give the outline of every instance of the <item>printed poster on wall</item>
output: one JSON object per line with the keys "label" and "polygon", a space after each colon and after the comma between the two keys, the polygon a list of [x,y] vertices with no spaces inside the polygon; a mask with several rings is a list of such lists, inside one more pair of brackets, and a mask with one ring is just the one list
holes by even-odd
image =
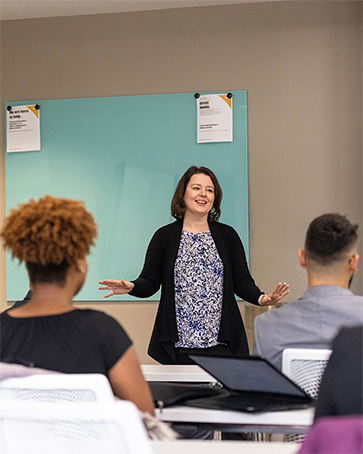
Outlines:
{"label": "printed poster on wall", "polygon": [[231,94],[210,94],[208,95],[201,95],[196,99],[197,103],[197,143],[228,142],[233,142],[233,122],[232,99]]}
{"label": "printed poster on wall", "polygon": [[27,106],[13,106],[7,109],[7,141],[6,152],[14,152],[37,151],[41,149],[40,142],[40,111],[38,105],[31,105]]}

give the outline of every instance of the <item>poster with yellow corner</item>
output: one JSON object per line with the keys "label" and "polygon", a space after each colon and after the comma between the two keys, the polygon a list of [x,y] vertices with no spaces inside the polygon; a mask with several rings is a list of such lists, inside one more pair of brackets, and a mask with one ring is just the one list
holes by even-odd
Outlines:
{"label": "poster with yellow corner", "polygon": [[197,104],[197,143],[228,142],[233,142],[233,119],[232,98],[232,94],[228,93],[229,94],[214,94],[200,95],[196,96]]}
{"label": "poster with yellow corner", "polygon": [[22,106],[13,106],[15,107],[8,106],[7,111],[7,137],[6,144],[7,142],[6,151],[9,152],[14,152],[37,151],[41,149],[40,136],[40,112],[39,105],[27,105]]}

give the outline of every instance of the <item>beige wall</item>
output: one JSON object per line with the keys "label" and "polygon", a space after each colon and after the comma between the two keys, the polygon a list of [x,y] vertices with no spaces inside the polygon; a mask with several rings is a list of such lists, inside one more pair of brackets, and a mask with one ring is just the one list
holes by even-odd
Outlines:
{"label": "beige wall", "polygon": [[[325,212],[338,212],[363,225],[362,200],[362,2],[327,2],[305,1],[249,4],[105,15],[11,21],[1,21],[1,102],[49,99],[248,89],[250,224],[250,269],[261,288],[268,291],[279,281],[289,281],[292,291],[287,301],[300,297],[306,286],[306,276],[297,264],[296,251],[302,245],[308,223],[316,216]],[[92,307],[101,308],[119,318],[134,339],[142,362],[148,362],[146,348],[157,304],[149,303],[96,304]],[[0,223],[4,215],[4,146],[1,142],[0,171]],[[0,294],[1,310],[6,307],[4,253],[0,252]],[[251,338],[254,311],[247,307],[245,316]],[[362,272],[356,278],[352,289],[362,295]]]}

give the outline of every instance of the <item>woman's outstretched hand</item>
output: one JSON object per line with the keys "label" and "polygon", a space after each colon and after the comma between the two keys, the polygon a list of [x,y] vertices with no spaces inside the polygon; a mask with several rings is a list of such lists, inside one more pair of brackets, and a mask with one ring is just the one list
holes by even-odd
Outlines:
{"label": "woman's outstretched hand", "polygon": [[128,281],[122,280],[108,279],[110,280],[105,280],[97,281],[104,287],[99,287],[99,290],[110,290],[110,292],[103,297],[107,298],[114,295],[121,294],[127,294],[133,289],[134,285],[133,283]]}
{"label": "woman's outstretched hand", "polygon": [[262,296],[259,302],[261,306],[269,306],[274,305],[277,303],[290,292],[289,287],[289,285],[285,283],[284,284],[280,283],[272,290],[270,294]]}

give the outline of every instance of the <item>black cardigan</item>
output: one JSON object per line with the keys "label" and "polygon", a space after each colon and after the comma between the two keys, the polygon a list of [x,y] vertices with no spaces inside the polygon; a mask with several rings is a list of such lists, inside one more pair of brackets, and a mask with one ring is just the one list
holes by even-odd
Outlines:
{"label": "black cardigan", "polygon": [[[177,255],[182,231],[183,221],[179,220],[157,230],[150,242],[147,251],[144,266],[139,277],[133,282],[135,286],[130,294],[136,297],[149,297],[156,293],[162,285],[161,296],[155,323],[148,350],[148,354],[157,361],[163,364],[175,364],[175,349],[174,345],[178,340],[175,310],[174,287],[174,266]],[[249,355],[248,345],[244,327],[240,313],[234,294],[251,303],[258,305],[258,299],[262,292],[256,285],[249,271],[242,243],[236,231],[230,226],[217,222],[210,222],[209,227],[224,267],[224,276],[222,310],[218,341],[226,344],[232,348],[237,355]]]}

